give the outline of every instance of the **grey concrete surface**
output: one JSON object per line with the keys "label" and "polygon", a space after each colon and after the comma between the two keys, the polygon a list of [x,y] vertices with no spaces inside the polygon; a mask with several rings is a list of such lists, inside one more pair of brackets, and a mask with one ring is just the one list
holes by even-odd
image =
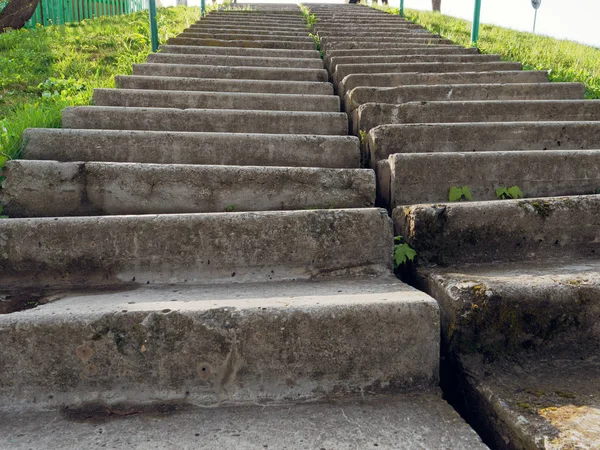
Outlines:
{"label": "grey concrete surface", "polygon": [[304,50],[315,50],[314,42],[310,41],[302,42],[286,41],[282,41],[273,37],[273,40],[253,40],[223,39],[176,37],[167,39],[167,44],[172,45],[190,45],[207,46],[230,47],[255,48],[293,49]]}
{"label": "grey concrete surface", "polygon": [[252,56],[210,55],[188,54],[157,53],[149,55],[147,62],[152,63],[196,65],[235,66],[274,67],[320,69],[324,68],[321,60],[316,58],[295,58]]}
{"label": "grey concrete surface", "polygon": [[571,258],[592,258],[600,249],[600,195],[534,198],[514,200],[480,201],[411,205],[394,209],[393,216],[396,233],[405,237],[418,254],[420,262],[444,265],[471,263],[483,263],[499,261],[564,260]]}
{"label": "grey concrete surface", "polygon": [[159,215],[18,219],[4,220],[0,232],[0,266],[5,290],[14,283],[32,289],[42,286],[60,286],[64,287],[123,284],[135,281],[140,284],[258,281],[274,279],[303,279],[320,276],[353,275],[386,273],[391,269],[392,225],[384,209],[361,209]]}
{"label": "grey concrete surface", "polygon": [[499,55],[489,54],[427,54],[405,55],[389,55],[387,53],[374,56],[335,56],[330,59],[329,68],[336,72],[338,65],[344,64],[382,64],[405,63],[414,63],[435,62],[442,63],[446,62],[450,63],[481,62],[501,61]]}
{"label": "grey concrete surface", "polygon": [[79,450],[83,446],[92,450],[103,448],[126,448],[134,450],[163,449],[255,450],[274,449],[286,450],[309,449],[355,450],[375,447],[384,450],[401,449],[408,450],[434,449],[479,450],[487,448],[478,437],[446,403],[434,394],[397,396],[388,398],[369,396],[365,398],[290,406],[264,407],[256,406],[202,409],[184,409],[173,414],[156,412],[134,414],[120,420],[115,417],[100,422],[90,421],[78,422],[66,420],[55,413],[13,415],[0,418],[0,445],[13,450],[29,450],[32,446],[49,450]]}
{"label": "grey concrete surface", "polygon": [[272,35],[252,34],[248,33],[244,34],[216,33],[211,33],[197,32],[183,32],[177,36],[182,39],[188,38],[201,39],[232,40],[255,41],[277,41],[281,43],[291,42],[302,43],[306,42],[309,43],[313,43],[313,40],[307,33],[302,36],[286,35]]}
{"label": "grey concrete surface", "polygon": [[421,33],[417,33],[418,37],[402,38],[364,38],[358,41],[350,37],[346,39],[342,38],[336,38],[335,40],[326,38],[321,39],[321,48],[325,51],[339,49],[372,48],[376,46],[380,48],[390,47],[395,48],[400,44],[421,44],[430,45],[451,44],[452,42],[446,39],[433,37],[423,37]]}
{"label": "grey concrete surface", "polygon": [[173,54],[192,54],[215,55],[248,56],[271,58],[272,57],[297,58],[319,58],[319,52],[316,50],[302,50],[268,49],[249,49],[234,47],[216,47],[204,46],[206,47],[198,46],[172,45],[163,44],[159,48],[159,52]]}
{"label": "grey concrete surface", "polygon": [[330,95],[276,94],[267,93],[233,92],[204,92],[122,89],[95,89],[93,96],[94,104],[98,106],[122,106],[126,107],[200,109],[234,109],[253,110],[290,111],[334,112],[340,112],[340,102],[339,97]]}
{"label": "grey concrete surface", "polygon": [[211,66],[192,66],[177,64],[145,64],[133,64],[133,75],[160,76],[191,77],[198,78],[243,79],[293,81],[328,82],[328,75],[326,70],[322,69],[285,68],[243,67]]}
{"label": "grey concrete surface", "polygon": [[236,211],[253,211],[371,207],[375,201],[375,176],[373,170],[361,169],[293,168],[283,167],[187,165],[176,165],[100,162],[66,162],[15,160],[8,161],[3,171],[5,178],[0,196],[5,213],[12,217],[40,217],[100,215],[155,214],[222,212],[233,206]]}
{"label": "grey concrete surface", "polygon": [[197,405],[216,406],[223,402],[267,403],[281,401],[294,402],[353,394],[393,393],[436,389],[438,383],[439,357],[439,313],[437,303],[430,297],[390,276],[383,278],[345,278],[334,280],[275,283],[237,284],[230,281],[224,285],[140,287],[118,291],[63,294],[53,301],[28,310],[0,316],[0,356],[4,362],[0,374],[0,403],[4,412],[40,411],[95,401],[109,404],[182,401]]}
{"label": "grey concrete surface", "polygon": [[600,120],[600,100],[588,100],[579,99],[575,100],[489,100],[457,101],[417,101],[396,105],[377,103],[369,103],[361,105],[353,113],[354,128],[362,130],[369,130],[378,125],[387,124],[418,123],[495,122],[517,122],[522,121],[529,122],[552,121],[593,121]]}
{"label": "grey concrete surface", "polygon": [[511,70],[502,71],[473,72],[423,73],[414,72],[408,73],[354,74],[346,76],[337,86],[339,95],[343,98],[348,92],[356,87],[394,87],[406,85],[464,84],[520,83],[541,83],[549,81],[547,71],[533,71]]}
{"label": "grey concrete surface", "polygon": [[358,168],[360,161],[359,139],[355,137],[347,136],[286,135],[276,134],[208,133],[144,131],[114,130],[29,129],[24,132],[23,158],[38,160],[127,162],[167,164],[203,164],[307,167]]}
{"label": "grey concrete surface", "polygon": [[328,95],[333,95],[333,87],[331,83],[315,82],[264,80],[221,79],[180,77],[170,77],[131,75],[129,76],[115,76],[115,87],[125,89],[137,89],[187,91],[238,92],[285,94]]}
{"label": "grey concrete surface", "polygon": [[448,201],[449,189],[454,186],[469,186],[473,194],[473,199],[480,201],[497,199],[495,189],[503,187],[519,186],[525,198],[591,194],[600,186],[600,150],[548,150],[544,151],[445,153],[421,153],[393,154],[386,160],[379,161],[377,166],[378,204],[387,208],[418,203],[435,203]]}
{"label": "grey concrete surface", "polygon": [[335,84],[341,82],[346,76],[354,74],[364,74],[420,72],[422,73],[463,72],[484,72],[507,71],[522,70],[521,63],[498,61],[491,62],[467,62],[463,63],[451,62],[391,63],[355,64],[339,64],[336,69],[333,79]]}
{"label": "grey concrete surface", "polygon": [[62,111],[62,124],[64,128],[129,130],[210,132],[294,134],[347,135],[347,114],[331,112],[299,112],[281,111],[194,109],[181,110],[170,108],[151,108],[91,106],[67,108]]}
{"label": "grey concrete surface", "polygon": [[304,37],[308,36],[309,32],[306,28],[299,27],[294,30],[286,27],[278,29],[250,28],[243,29],[232,26],[228,27],[210,27],[212,26],[196,27],[191,26],[183,30],[183,33],[206,33],[212,35],[223,33],[221,34],[240,35],[246,34],[259,35],[284,36],[295,36]]}
{"label": "grey concrete surface", "polygon": [[344,107],[347,112],[351,112],[363,104],[371,102],[375,103],[398,104],[415,101],[439,101],[504,100],[564,100],[583,99],[585,94],[585,85],[580,83],[543,82],[545,83],[499,83],[424,85],[408,85],[389,88],[361,87],[355,88],[346,94],[344,100]]}
{"label": "grey concrete surface", "polygon": [[425,124],[384,125],[373,128],[367,136],[367,148],[372,165],[394,153],[463,152],[482,151],[562,150],[599,149],[598,134],[600,130],[600,122],[557,121],[553,122],[497,122]]}

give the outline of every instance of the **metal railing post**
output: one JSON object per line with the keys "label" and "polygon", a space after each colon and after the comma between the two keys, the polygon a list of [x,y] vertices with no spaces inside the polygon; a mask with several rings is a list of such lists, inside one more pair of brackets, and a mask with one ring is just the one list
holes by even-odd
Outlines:
{"label": "metal railing post", "polygon": [[402,17],[404,17],[404,0],[400,0],[399,11],[399,15]]}
{"label": "metal railing post", "polygon": [[205,0],[201,0],[201,17],[205,17],[206,13],[206,9]]}
{"label": "metal railing post", "polygon": [[476,46],[479,36],[480,17],[481,5],[481,0],[475,0],[474,15],[472,26],[471,39],[471,43]]}
{"label": "metal railing post", "polygon": [[156,0],[149,0],[149,14],[150,26],[151,42],[151,46],[152,52],[157,52],[159,43],[158,42],[158,32],[156,14]]}

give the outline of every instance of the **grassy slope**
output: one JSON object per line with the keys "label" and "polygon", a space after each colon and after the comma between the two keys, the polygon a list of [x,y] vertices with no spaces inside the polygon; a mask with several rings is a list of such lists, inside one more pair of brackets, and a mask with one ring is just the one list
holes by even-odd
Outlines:
{"label": "grassy slope", "polygon": [[[33,30],[21,30],[0,34],[0,168],[6,157],[15,157],[20,147],[22,131],[29,127],[60,127],[60,112],[64,107],[89,104],[94,87],[114,87],[114,74],[131,74],[132,64],[143,62],[150,51],[148,16],[147,10],[129,15],[116,17],[98,18],[61,26],[39,27]],[[158,8],[159,39],[163,42],[169,37],[177,34],[199,18],[199,8]]]}
{"label": "grassy slope", "polygon": [[[526,69],[549,70],[551,81],[583,82],[586,86],[586,98],[600,98],[600,49],[573,42],[546,37],[495,26],[482,24],[480,30],[480,39],[477,45],[483,53],[496,53],[501,55],[503,59],[522,62]],[[412,10],[405,10],[406,17],[427,29],[466,47],[470,46],[471,22],[432,12]],[[398,14],[398,9],[390,8],[388,12]]]}

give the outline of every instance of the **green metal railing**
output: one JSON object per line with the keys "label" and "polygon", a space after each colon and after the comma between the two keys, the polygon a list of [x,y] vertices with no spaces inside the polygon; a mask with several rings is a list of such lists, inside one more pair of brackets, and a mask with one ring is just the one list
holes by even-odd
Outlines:
{"label": "green metal railing", "polygon": [[103,16],[113,16],[132,13],[143,9],[147,9],[147,1],[141,0],[41,0],[32,17],[25,25],[26,28],[34,28],[38,23],[44,26],[54,24],[58,25]]}

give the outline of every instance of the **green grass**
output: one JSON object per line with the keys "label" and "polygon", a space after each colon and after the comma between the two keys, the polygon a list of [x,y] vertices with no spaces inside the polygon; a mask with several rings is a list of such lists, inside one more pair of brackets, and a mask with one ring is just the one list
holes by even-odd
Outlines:
{"label": "green grass", "polygon": [[[534,70],[548,70],[551,81],[572,82],[583,82],[586,86],[586,98],[600,98],[600,49],[570,41],[556,39],[513,30],[497,26],[482,24],[480,28],[480,38],[478,46],[482,53],[493,54],[500,54],[503,60],[517,61],[523,63],[525,69]],[[471,22],[434,12],[411,10],[405,10],[406,18],[419,24],[430,31],[449,39],[462,46],[469,47],[471,34]],[[393,14],[398,14],[398,9],[390,8],[385,10]]]}
{"label": "green grass", "polygon": [[[6,158],[18,157],[21,146],[21,135],[24,129],[31,127],[60,127],[60,112],[64,107],[90,104],[94,87],[114,87],[114,75],[131,74],[132,64],[144,62],[150,52],[148,11],[141,11],[130,15],[90,19],[77,23],[58,26],[39,27],[31,30],[24,29],[0,34],[0,168]],[[157,14],[160,41],[164,42],[169,37],[179,34],[199,17],[199,8],[180,7],[171,8],[159,8]]]}

